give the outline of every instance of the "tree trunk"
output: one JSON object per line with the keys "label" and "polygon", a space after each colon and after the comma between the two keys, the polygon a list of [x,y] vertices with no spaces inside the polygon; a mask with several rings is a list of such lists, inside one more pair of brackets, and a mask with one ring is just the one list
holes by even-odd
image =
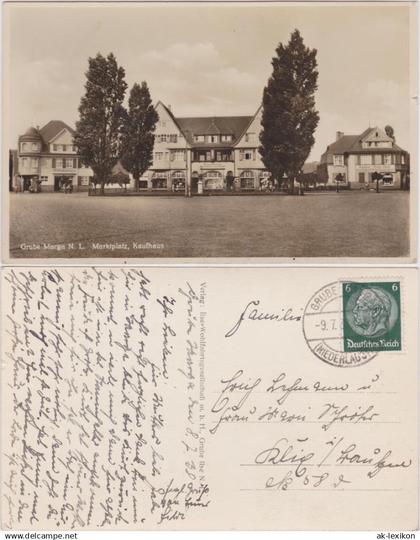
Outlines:
{"label": "tree trunk", "polygon": [[100,190],[100,194],[103,195],[105,194],[105,189],[104,191],[105,185],[105,181],[103,180],[101,180],[100,187],[101,185]]}

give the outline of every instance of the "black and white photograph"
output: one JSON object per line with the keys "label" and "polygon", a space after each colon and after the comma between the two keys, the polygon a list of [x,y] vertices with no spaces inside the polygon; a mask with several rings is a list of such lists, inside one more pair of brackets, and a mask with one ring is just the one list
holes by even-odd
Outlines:
{"label": "black and white photograph", "polygon": [[202,260],[344,261],[361,260],[414,261],[416,256],[416,91],[415,5],[409,2],[319,3],[104,3],[6,3],[3,7],[4,162],[3,209],[5,258],[9,260],[59,259],[86,260],[138,259],[182,262]]}

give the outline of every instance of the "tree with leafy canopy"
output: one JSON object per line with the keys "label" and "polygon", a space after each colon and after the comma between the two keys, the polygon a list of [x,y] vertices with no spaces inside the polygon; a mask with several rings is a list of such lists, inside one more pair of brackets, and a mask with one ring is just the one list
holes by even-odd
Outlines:
{"label": "tree with leafy canopy", "polygon": [[74,140],[80,154],[82,163],[92,168],[95,178],[95,183],[100,183],[100,192],[104,195],[104,186],[110,181],[113,166],[120,160],[122,144],[122,130],[126,112],[123,106],[123,101],[127,87],[124,69],[118,65],[115,57],[111,52],[106,58],[99,53],[93,58],[89,58],[89,67],[86,73],[85,94],[81,99],[79,110],[79,119],[76,124],[76,132]]}
{"label": "tree with leafy canopy", "polygon": [[393,140],[395,140],[394,130],[392,126],[388,125],[386,126],[385,127],[385,131],[386,135],[392,139]]}
{"label": "tree with leafy canopy", "polygon": [[314,133],[319,121],[319,115],[315,107],[315,94],[318,76],[316,55],[318,50],[306,47],[299,31],[294,30],[287,45],[279,44],[276,50],[276,55],[272,60],[273,71],[264,90],[263,95],[262,129],[260,135],[260,141],[261,145],[259,149],[264,165],[278,181],[280,186],[284,173],[293,182],[306,160],[314,143]]}
{"label": "tree with leafy canopy", "polygon": [[153,105],[147,84],[143,81],[141,84],[135,83],[130,92],[128,107],[128,111],[124,125],[122,161],[123,166],[132,174],[135,181],[135,186],[138,190],[140,176],[151,166],[153,160],[154,132],[158,119],[158,115]]}

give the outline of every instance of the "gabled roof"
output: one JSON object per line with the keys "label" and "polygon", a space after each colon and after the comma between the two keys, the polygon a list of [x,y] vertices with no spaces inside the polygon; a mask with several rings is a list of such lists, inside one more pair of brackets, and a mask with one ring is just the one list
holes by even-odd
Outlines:
{"label": "gabled roof", "polygon": [[253,122],[259,113],[262,108],[263,105],[261,104],[258,108],[254,115],[251,118],[250,116],[250,120],[238,138],[239,139],[235,142],[239,143],[242,138],[246,133]]}
{"label": "gabled roof", "polygon": [[[194,146],[214,146],[216,143],[198,143],[194,142],[194,135],[208,135],[213,134],[232,135],[233,139],[229,144],[229,146],[233,145],[242,134],[254,116],[216,116],[214,117],[192,117],[176,118],[178,125],[189,143]],[[221,143],[220,146],[226,146],[227,142]]]}
{"label": "gabled roof", "polygon": [[329,153],[338,154],[348,152],[357,142],[360,136],[356,135],[343,135],[340,139],[329,145],[327,150]]}
{"label": "gabled roof", "polygon": [[363,148],[362,142],[373,130],[378,129],[369,127],[364,132],[359,135],[343,135],[336,141],[329,145],[324,153],[321,157],[321,163],[332,163],[334,154],[345,154],[354,153],[352,154],[371,153],[373,151],[376,153],[385,153],[404,152],[404,150],[394,143],[391,148],[387,147],[373,147]]}
{"label": "gabled roof", "polygon": [[161,105],[173,121],[180,131],[182,131],[182,130],[177,120],[173,114],[170,108],[165,105],[162,101],[158,101],[155,107],[156,110],[159,104],[160,105]]}
{"label": "gabled roof", "polygon": [[69,126],[64,122],[60,120],[51,120],[44,126],[40,129],[40,133],[45,143],[49,142],[53,139],[61,132],[66,129],[73,135],[75,134],[74,129]]}

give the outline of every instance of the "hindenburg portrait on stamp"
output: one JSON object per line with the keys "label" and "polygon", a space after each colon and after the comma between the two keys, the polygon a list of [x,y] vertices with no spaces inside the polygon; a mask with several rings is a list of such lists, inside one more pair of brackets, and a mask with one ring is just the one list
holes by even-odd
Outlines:
{"label": "hindenburg portrait on stamp", "polygon": [[381,336],[385,334],[389,331],[391,308],[391,301],[386,292],[376,288],[370,288],[362,290],[353,309],[353,320],[355,325],[360,333],[367,336]]}

